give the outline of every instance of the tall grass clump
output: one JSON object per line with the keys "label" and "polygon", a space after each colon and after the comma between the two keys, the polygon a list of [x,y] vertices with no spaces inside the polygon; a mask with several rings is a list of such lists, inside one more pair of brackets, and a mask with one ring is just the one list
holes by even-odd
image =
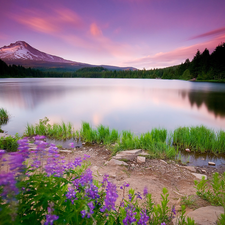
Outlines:
{"label": "tall grass clump", "polygon": [[9,115],[7,111],[8,110],[3,109],[5,108],[0,108],[0,133],[1,133],[5,132],[1,129],[1,125],[3,125],[7,123],[9,119]]}
{"label": "tall grass clump", "polygon": [[140,137],[134,135],[132,132],[128,131],[122,131],[121,139],[118,143],[118,144],[115,148],[114,152],[125,150],[134,149],[142,149],[147,150],[150,156],[150,157],[157,158],[169,158],[167,159],[173,158],[176,156],[177,152],[173,146],[170,146],[165,143],[166,139],[165,130],[154,129],[151,133],[149,132],[140,135]]}
{"label": "tall grass clump", "polygon": [[220,153],[225,152],[225,133],[224,131],[220,131],[216,133],[211,129],[209,129],[203,126],[197,126],[195,127],[180,127],[175,130],[174,129],[173,144],[177,146],[178,146],[182,149],[189,148],[193,151],[201,152],[205,152]]}
{"label": "tall grass clump", "polygon": [[[71,225],[75,224],[84,225],[112,225],[117,224],[147,225],[171,224],[176,212],[175,207],[170,208],[168,205],[169,201],[169,194],[166,188],[162,189],[160,204],[155,204],[152,199],[152,196],[145,187],[143,194],[131,188],[127,191],[129,184],[125,182],[121,185],[120,189],[108,179],[109,176],[105,174],[101,182],[95,180],[89,167],[90,163],[87,160],[90,156],[78,157],[71,161],[62,160],[63,157],[58,154],[57,147],[41,141],[42,136],[35,137],[37,146],[36,150],[31,153],[27,147],[27,139],[18,140],[19,147],[17,152],[11,155],[8,161],[4,161],[5,167],[0,167],[0,224],[27,224],[42,225],[40,224]],[[185,210],[182,206],[182,215],[178,219],[178,224],[195,225],[194,221],[189,218],[184,217]],[[0,149],[0,162],[4,156],[5,151]],[[1,171],[7,166],[11,167],[9,171]],[[123,197],[118,199],[120,191]]]}
{"label": "tall grass clump", "polygon": [[5,108],[0,108],[0,125],[6,123],[7,123],[8,119],[9,119],[9,115],[7,111],[8,110],[3,109]]}
{"label": "tall grass clump", "polygon": [[80,131],[80,135],[82,139],[83,140],[87,142],[93,143],[104,144],[112,144],[116,142],[118,140],[119,136],[118,131],[114,129],[112,130],[109,129],[109,127],[104,127],[106,126],[100,125],[96,128],[98,129],[93,129],[90,125],[90,124],[86,122],[82,122],[82,127]]}
{"label": "tall grass clump", "polygon": [[44,119],[40,119],[38,124],[33,125],[27,124],[27,126],[24,134],[27,136],[40,135],[44,135],[50,137],[48,138],[63,139],[72,138],[73,134],[72,125],[71,123],[65,124],[63,121],[61,125],[59,124],[54,124],[52,125],[48,123],[49,121],[49,120],[46,116]]}
{"label": "tall grass clump", "polygon": [[5,137],[1,137],[0,140],[0,149],[5,150],[7,152],[13,152],[17,151],[18,145],[17,141],[19,140],[19,136],[17,135],[14,136],[16,137],[9,136]]}

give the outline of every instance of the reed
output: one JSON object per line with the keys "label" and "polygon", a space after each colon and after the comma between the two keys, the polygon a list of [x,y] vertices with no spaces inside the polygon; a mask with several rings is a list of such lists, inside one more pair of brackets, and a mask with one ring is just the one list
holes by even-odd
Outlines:
{"label": "reed", "polygon": [[49,122],[48,118],[44,118],[44,119],[39,120],[39,123],[34,125],[27,124],[26,129],[24,135],[28,136],[39,135],[44,135],[50,137],[48,138],[63,139],[68,139],[72,137],[73,136],[72,129],[72,125],[71,123],[65,124],[63,121],[61,125],[59,124],[54,124],[52,125],[47,122]]}
{"label": "reed", "polygon": [[7,123],[9,119],[9,114],[7,110],[3,108],[0,108],[0,126]]}
{"label": "reed", "polygon": [[225,151],[225,132],[221,130],[217,132],[211,129],[209,129],[203,126],[198,126],[194,127],[181,127],[177,128],[174,132],[173,139],[173,144],[178,146],[182,149],[188,148],[192,150],[192,151],[201,152],[224,153]]}
{"label": "reed", "polygon": [[26,136],[41,135],[45,135],[51,138],[59,139],[76,138],[76,139],[91,143],[95,143],[107,145],[117,143],[115,150],[116,151],[141,148],[146,150],[154,156],[158,156],[160,155],[164,158],[171,158],[177,154],[177,149],[181,150],[187,148],[197,152],[211,152],[216,154],[225,152],[225,132],[221,130],[216,132],[203,126],[189,127],[180,127],[175,129],[173,133],[169,132],[165,129],[159,129],[155,128],[151,130],[151,132],[144,133],[138,136],[134,135],[131,131],[123,131],[120,133],[114,129],[111,130],[107,127],[100,125],[95,129],[91,127],[89,123],[83,121],[80,131],[74,131],[71,123],[54,124],[52,125],[48,123],[49,121],[47,117],[42,120],[40,120],[38,124],[32,125],[27,125],[25,133]]}

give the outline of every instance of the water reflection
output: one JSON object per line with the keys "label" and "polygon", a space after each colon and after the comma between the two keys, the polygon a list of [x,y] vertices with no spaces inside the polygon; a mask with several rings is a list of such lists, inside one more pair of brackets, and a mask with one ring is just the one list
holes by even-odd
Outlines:
{"label": "water reflection", "polygon": [[78,129],[82,121],[90,122],[94,127],[101,123],[107,125],[111,128],[115,128],[120,131],[124,129],[133,131],[137,134],[147,131],[155,127],[164,127],[170,130],[180,126],[193,126],[202,124],[215,129],[225,129],[225,84],[198,83],[168,80],[119,79],[65,79],[0,79],[0,105],[8,110],[13,116],[12,120],[6,127],[9,133],[23,132],[27,122],[34,123],[46,116],[53,122],[69,121],[73,123],[74,127]]}

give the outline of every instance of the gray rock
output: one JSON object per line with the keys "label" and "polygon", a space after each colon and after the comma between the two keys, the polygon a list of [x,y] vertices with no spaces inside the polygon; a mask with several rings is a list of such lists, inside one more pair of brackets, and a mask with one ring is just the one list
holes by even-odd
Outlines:
{"label": "gray rock", "polygon": [[185,149],[186,152],[191,152],[190,149],[186,148],[188,149]]}
{"label": "gray rock", "polygon": [[208,162],[208,166],[209,165],[215,166],[216,164],[213,162]]}
{"label": "gray rock", "polygon": [[109,160],[111,161],[106,162],[106,165],[114,166],[121,165],[128,166],[128,164],[122,161],[121,161],[114,159]]}
{"label": "gray rock", "polygon": [[137,163],[145,163],[146,158],[141,156],[137,156]]}
{"label": "gray rock", "polygon": [[137,155],[143,151],[140,149],[134,149],[136,150],[132,150],[122,151],[116,154],[117,155],[111,158],[118,160],[123,160],[123,159],[131,161],[135,159],[136,159]]}
{"label": "gray rock", "polygon": [[207,180],[207,176],[202,174],[194,173],[191,174],[194,175],[196,178],[201,180],[203,176],[204,178],[205,176],[205,180]]}
{"label": "gray rock", "polygon": [[223,207],[209,206],[205,207],[199,208],[198,209],[187,214],[188,217],[190,217],[195,220],[196,224],[199,225],[216,225],[217,223],[217,221],[221,214],[225,212],[224,211]]}
{"label": "gray rock", "polygon": [[182,166],[185,168],[190,171],[194,173],[196,173],[196,170],[194,166]]}

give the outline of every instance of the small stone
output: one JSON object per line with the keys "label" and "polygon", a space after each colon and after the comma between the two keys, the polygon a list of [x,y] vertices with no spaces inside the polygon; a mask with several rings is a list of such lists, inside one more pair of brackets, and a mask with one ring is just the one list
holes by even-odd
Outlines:
{"label": "small stone", "polygon": [[83,142],[82,145],[85,145],[87,143]]}
{"label": "small stone", "polygon": [[114,159],[109,160],[111,161],[106,162],[106,165],[114,166],[117,165],[123,165],[128,166],[128,164],[122,161],[121,161]]}
{"label": "small stone", "polygon": [[167,162],[163,160],[160,160],[160,162],[164,162],[162,163],[167,164]]}
{"label": "small stone", "polygon": [[59,150],[60,153],[72,153],[72,151],[70,150]]}
{"label": "small stone", "polygon": [[146,158],[141,156],[138,156],[137,159],[137,163],[145,163]]}
{"label": "small stone", "polygon": [[131,164],[132,167],[135,167],[135,164]]}
{"label": "small stone", "polygon": [[205,158],[202,158],[202,160],[205,160]]}
{"label": "small stone", "polygon": [[183,167],[190,171],[196,173],[196,171],[195,167],[191,166],[185,166]]}
{"label": "small stone", "polygon": [[209,165],[215,166],[216,164],[213,162],[208,162],[208,166]]}
{"label": "small stone", "polygon": [[203,176],[204,178],[205,176],[205,180],[207,180],[207,176],[205,175],[200,174],[196,173],[192,173],[192,176],[193,174],[196,178],[201,180]]}
{"label": "small stone", "polygon": [[202,173],[206,173],[206,170],[202,170],[201,169]]}
{"label": "small stone", "polygon": [[185,150],[186,152],[190,152],[192,151],[188,148],[186,148]]}

